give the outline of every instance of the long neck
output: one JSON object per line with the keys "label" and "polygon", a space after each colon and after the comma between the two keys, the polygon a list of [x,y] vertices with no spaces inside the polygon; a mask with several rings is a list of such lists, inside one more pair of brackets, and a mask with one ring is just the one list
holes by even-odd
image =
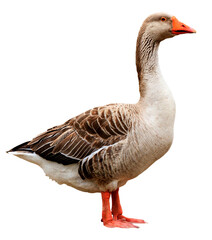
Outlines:
{"label": "long neck", "polygon": [[141,98],[143,98],[145,95],[146,83],[147,85],[148,80],[153,74],[157,74],[159,69],[158,64],[158,52],[159,42],[155,42],[144,30],[142,27],[139,33],[137,41],[136,54],[136,63],[138,75],[139,83],[139,89]]}

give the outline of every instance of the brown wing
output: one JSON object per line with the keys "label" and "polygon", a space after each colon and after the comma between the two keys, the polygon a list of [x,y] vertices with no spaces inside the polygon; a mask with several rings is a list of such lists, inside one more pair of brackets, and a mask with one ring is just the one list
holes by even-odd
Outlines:
{"label": "brown wing", "polygon": [[100,149],[104,147],[112,145],[126,138],[128,132],[130,127],[130,122],[126,118],[126,109],[125,105],[112,104],[114,105],[107,105],[103,107],[98,107],[90,110],[76,117],[69,120],[62,125],[54,127],[50,129],[33,139],[28,145],[35,153],[48,160],[57,162],[65,165],[78,162]]}

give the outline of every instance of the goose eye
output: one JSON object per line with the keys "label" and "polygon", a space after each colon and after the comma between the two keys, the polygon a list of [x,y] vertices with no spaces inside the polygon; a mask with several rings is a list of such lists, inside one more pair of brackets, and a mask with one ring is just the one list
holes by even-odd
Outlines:
{"label": "goose eye", "polygon": [[165,17],[161,17],[161,21],[163,22],[167,20]]}

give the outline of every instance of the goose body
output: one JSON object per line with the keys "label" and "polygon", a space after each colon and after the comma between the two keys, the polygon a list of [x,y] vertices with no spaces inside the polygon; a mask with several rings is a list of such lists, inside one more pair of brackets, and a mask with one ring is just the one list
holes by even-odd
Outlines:
{"label": "goose body", "polygon": [[[143,223],[143,220],[131,219],[123,217],[118,195],[118,189],[125,184],[129,180],[134,178],[140,174],[169,150],[173,140],[173,130],[175,115],[175,103],[171,93],[161,74],[158,64],[158,49],[160,41],[178,34],[188,32],[195,32],[193,29],[179,22],[176,18],[166,14],[155,14],[147,18],[141,28],[138,36],[136,54],[136,62],[139,82],[140,98],[136,104],[111,104],[104,106],[94,108],[71,119],[61,125],[49,129],[32,140],[22,144],[8,151],[17,156],[40,166],[48,177],[54,180],[60,184],[66,184],[82,191],[89,192],[101,192],[103,204],[103,222],[105,226],[112,227],[135,227],[131,222]],[[110,194],[112,194],[113,207],[110,213],[109,201]]]}

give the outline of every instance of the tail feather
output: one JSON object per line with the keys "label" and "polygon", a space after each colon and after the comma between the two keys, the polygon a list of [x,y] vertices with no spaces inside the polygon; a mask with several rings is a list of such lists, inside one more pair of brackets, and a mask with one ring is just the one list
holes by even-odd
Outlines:
{"label": "tail feather", "polygon": [[15,147],[8,151],[7,152],[7,153],[14,152],[21,152],[19,151],[24,152],[28,152],[33,153],[34,152],[28,145],[29,141],[26,142],[21,144]]}
{"label": "tail feather", "polygon": [[15,147],[8,151],[6,152],[8,153],[16,156],[32,163],[36,164],[40,166],[41,162],[42,162],[42,158],[33,151],[28,145],[29,141],[24,143],[23,143]]}

